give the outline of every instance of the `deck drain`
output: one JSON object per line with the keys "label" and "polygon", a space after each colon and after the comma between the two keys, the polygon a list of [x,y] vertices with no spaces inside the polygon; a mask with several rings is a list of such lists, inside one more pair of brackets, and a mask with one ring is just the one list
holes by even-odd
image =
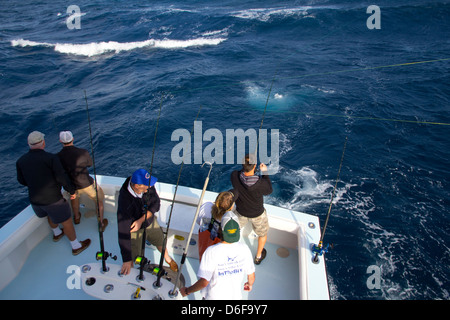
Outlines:
{"label": "deck drain", "polygon": [[83,265],[81,269],[82,272],[85,273],[89,272],[91,269],[92,268],[88,265]]}
{"label": "deck drain", "polygon": [[283,247],[279,247],[276,251],[277,255],[282,258],[286,258],[290,255],[289,250]]}
{"label": "deck drain", "polygon": [[88,277],[90,278],[87,278],[85,283],[86,283],[87,286],[91,286],[95,284],[96,280],[96,278],[92,277]]}
{"label": "deck drain", "polygon": [[110,284],[106,284],[108,285],[105,285],[104,290],[105,293],[109,293],[114,290],[114,285]]}

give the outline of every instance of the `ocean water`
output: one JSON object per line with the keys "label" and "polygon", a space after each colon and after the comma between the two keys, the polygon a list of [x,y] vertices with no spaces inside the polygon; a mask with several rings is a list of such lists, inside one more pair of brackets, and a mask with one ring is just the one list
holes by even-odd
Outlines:
{"label": "ocean water", "polygon": [[[15,162],[27,150],[26,137],[35,129],[46,133],[47,151],[59,152],[58,132],[71,129],[77,146],[90,149],[85,97],[86,92],[90,113],[97,174],[127,177],[137,168],[150,168],[155,126],[161,104],[161,113],[152,173],[162,182],[176,183],[180,166],[173,163],[171,154],[178,141],[170,140],[175,129],[191,130],[196,113],[204,131],[217,128],[224,136],[227,129],[259,129],[264,114],[263,129],[279,131],[279,161],[272,176],[274,191],[265,202],[320,216],[322,226],[327,214],[346,137],[348,141],[324,242],[335,245],[326,257],[331,299],[450,299],[449,205],[450,112],[450,1],[403,1],[275,1],[81,1],[70,3],[80,7],[80,14],[67,13],[68,1],[51,1],[6,1],[0,8],[0,156],[0,227],[28,205],[27,192],[16,180]],[[240,166],[236,158],[233,164],[214,164],[208,190],[223,191],[230,187],[229,174]],[[180,185],[202,188],[208,170],[194,163],[185,165],[180,178]],[[369,4],[378,5],[380,29],[368,29],[367,22],[373,12],[367,13]],[[203,139],[203,149],[211,142]]]}

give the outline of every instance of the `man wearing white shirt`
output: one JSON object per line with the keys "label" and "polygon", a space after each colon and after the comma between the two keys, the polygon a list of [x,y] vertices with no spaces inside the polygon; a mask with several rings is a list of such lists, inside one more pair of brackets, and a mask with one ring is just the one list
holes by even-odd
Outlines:
{"label": "man wearing white shirt", "polygon": [[199,279],[195,284],[190,287],[184,287],[179,290],[184,297],[201,289],[203,297],[208,300],[237,300],[242,299],[242,284],[247,279],[243,287],[244,291],[251,291],[255,278],[255,268],[251,252],[247,245],[239,242],[240,236],[240,230],[237,216],[233,212],[229,211],[223,216],[221,224],[223,237],[223,241],[207,248],[203,255],[197,275]]}

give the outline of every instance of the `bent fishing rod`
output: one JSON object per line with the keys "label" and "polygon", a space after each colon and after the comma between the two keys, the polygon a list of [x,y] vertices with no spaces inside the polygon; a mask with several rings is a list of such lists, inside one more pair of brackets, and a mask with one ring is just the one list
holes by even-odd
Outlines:
{"label": "bent fishing rod", "polygon": [[325,222],[320,239],[320,240],[317,246],[313,244],[312,251],[312,252],[316,254],[312,260],[313,263],[318,263],[319,261],[318,257],[323,255],[323,253],[327,252],[328,246],[325,249],[323,246],[323,240],[330,216],[332,206],[339,179],[344,157],[345,154],[348,137],[346,136],[342,153],[340,163],[336,180],[333,190],[330,203],[328,210],[327,216]]}
{"label": "bent fishing rod", "polygon": [[[144,278],[143,274],[144,270],[144,265],[146,265],[148,260],[145,257],[146,233],[146,228],[144,224],[144,228],[142,238],[141,251],[141,255],[136,258],[135,263],[140,265],[138,280],[143,282]],[[164,96],[162,92],[161,99],[159,108],[159,112],[156,125],[153,144],[151,161],[149,175],[150,175],[149,180],[149,189],[150,187],[154,156],[155,152],[156,140],[161,112],[162,104]],[[144,223],[148,220],[148,209],[144,199],[144,204],[145,218]],[[152,212],[153,218],[153,223],[156,218],[155,212]]]}
{"label": "bent fishing rod", "polygon": [[186,242],[186,247],[182,250],[184,250],[182,257],[182,258],[175,283],[173,289],[169,292],[169,296],[173,298],[177,296],[178,295],[178,291],[176,289],[177,285],[179,281],[183,265],[184,265],[186,259],[192,236],[200,208],[201,207],[206,189],[209,182],[209,179],[212,168],[212,163],[208,162],[205,162],[202,166],[202,167],[206,164],[210,165],[210,168],[207,176],[205,180],[204,185],[196,210],[188,238]]}
{"label": "bent fishing rod", "polygon": [[[184,158],[183,160],[180,167],[180,168],[177,181],[174,192],[170,211],[166,229],[165,235],[161,252],[161,255],[158,267],[157,274],[157,279],[153,285],[156,288],[162,287],[160,281],[165,272],[164,273],[163,265],[165,254],[167,243],[168,234],[169,232],[171,219],[177,191],[180,179],[181,174],[184,164]],[[194,124],[191,130],[190,134],[190,138],[192,138],[192,134],[195,126],[195,122],[197,121],[199,114],[202,108],[202,106],[201,105],[194,121]]]}
{"label": "bent fishing rod", "polygon": [[107,273],[108,269],[106,266],[106,259],[110,258],[117,261],[117,256],[113,255],[110,253],[105,251],[104,247],[103,230],[102,222],[101,220],[99,206],[98,187],[96,171],[95,158],[93,144],[91,125],[88,102],[87,99],[86,90],[84,90],[85,99],[87,116],[89,128],[90,143],[93,165],[94,180],[96,197],[96,208],[97,214],[98,226],[100,245],[100,251],[96,253],[96,260],[102,260],[102,271]]}

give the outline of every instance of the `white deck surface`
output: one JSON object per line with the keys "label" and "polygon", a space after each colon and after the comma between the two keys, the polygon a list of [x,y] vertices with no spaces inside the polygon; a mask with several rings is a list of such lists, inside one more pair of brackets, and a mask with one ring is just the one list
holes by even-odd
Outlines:
{"label": "white deck surface", "polygon": [[[76,268],[88,264],[95,263],[96,252],[100,250],[99,238],[96,219],[92,214],[83,214],[80,224],[75,226],[78,240],[90,238],[92,242],[89,248],[77,256],[72,256],[70,242],[65,236],[58,243],[53,243],[51,232],[45,219],[37,219],[30,206],[0,230],[0,264],[2,271],[0,278],[0,299],[44,299],[61,300],[94,299],[83,291],[75,272]],[[326,271],[323,256],[319,264],[312,264],[310,245],[318,242],[320,235],[319,221],[316,217],[266,204],[271,228],[266,245],[267,257],[260,265],[256,266],[256,280],[251,293],[243,292],[243,299],[261,300],[329,299]],[[179,187],[172,215],[167,247],[169,253],[180,266],[181,256],[183,252],[201,191],[184,187]],[[124,179],[120,178],[99,176],[99,183],[106,193],[105,216],[110,222],[104,233],[105,250],[117,256],[117,261],[108,258],[107,264],[122,264],[118,240],[115,203],[118,191]],[[161,209],[157,215],[160,226],[165,227],[168,220],[174,189],[173,185],[157,183],[156,188],[162,200]],[[199,264],[197,244],[191,244],[188,251],[188,256],[182,270],[187,286],[197,282],[197,272]],[[248,245],[254,255],[256,251],[257,240],[247,226],[240,234],[248,235],[240,238]],[[154,264],[159,264],[160,254],[153,246],[147,246],[146,257]],[[214,201],[216,193],[206,192],[204,201]],[[200,291],[183,299],[202,299]],[[287,257],[281,257],[276,251],[281,248],[289,253]],[[197,241],[197,224],[194,229],[193,239]],[[85,206],[94,205],[88,199]],[[304,284],[300,293],[299,282]],[[14,277],[16,270],[21,271]],[[15,278],[10,282],[11,277]]]}
{"label": "white deck surface", "polygon": [[[83,264],[95,262],[95,255],[100,247],[96,221],[94,217],[87,218],[83,217],[80,224],[76,226],[78,239],[82,240],[89,237],[92,241],[91,246],[78,256],[72,256],[70,244],[66,236],[55,244],[50,233],[36,247],[30,254],[25,264],[16,278],[0,292],[0,299],[4,300],[11,299],[50,299],[54,300],[63,299],[73,300],[78,299],[94,299],[81,289],[77,289],[74,280],[74,272],[71,266],[82,266]],[[251,293],[244,293],[244,297],[250,299],[267,299],[271,300],[282,299],[299,299],[298,286],[298,257],[297,250],[289,249],[290,255],[286,258],[279,257],[276,253],[278,246],[269,243],[266,247],[268,254],[266,259],[256,269],[256,281]],[[108,258],[107,264],[121,264],[120,252],[117,239],[117,225],[114,212],[106,212],[105,217],[109,219],[109,224],[104,233],[105,250],[118,256],[117,262]],[[198,259],[188,258],[183,267],[183,273],[187,285],[197,282]],[[151,246],[146,248],[146,256],[153,263],[159,263],[160,253]],[[256,252],[255,241],[247,238],[246,243],[250,245],[252,252]],[[201,299],[200,292],[186,297],[192,299]],[[171,254],[179,265],[182,256]],[[69,290],[67,282],[76,288]]]}

